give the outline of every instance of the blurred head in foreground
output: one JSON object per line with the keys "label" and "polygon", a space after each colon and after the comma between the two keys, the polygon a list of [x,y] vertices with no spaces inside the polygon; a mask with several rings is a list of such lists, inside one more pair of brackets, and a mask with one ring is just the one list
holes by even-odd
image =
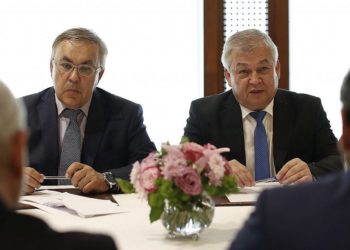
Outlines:
{"label": "blurred head in foreground", "polygon": [[0,198],[5,204],[7,206],[11,208],[16,204],[21,191],[22,175],[26,152],[26,145],[27,137],[26,132],[25,113],[21,104],[17,101],[15,99],[10,91],[5,84],[0,81]]}

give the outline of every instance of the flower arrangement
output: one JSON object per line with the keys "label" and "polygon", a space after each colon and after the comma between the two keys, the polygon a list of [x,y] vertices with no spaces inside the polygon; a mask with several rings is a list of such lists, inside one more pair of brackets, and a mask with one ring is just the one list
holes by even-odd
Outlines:
{"label": "flower arrangement", "polygon": [[141,198],[147,198],[151,208],[150,217],[151,222],[158,220],[161,216],[164,209],[165,201],[180,210],[190,210],[193,205],[200,202],[204,192],[211,196],[218,196],[230,193],[237,192],[237,186],[233,175],[232,170],[227,161],[221,154],[230,150],[227,148],[217,148],[211,144],[207,144],[203,146],[192,142],[184,141],[179,145],[162,144],[161,152],[153,152],[140,162],[134,162],[130,177],[131,183],[117,178],[118,184],[121,188],[123,192],[132,192],[136,191]]}

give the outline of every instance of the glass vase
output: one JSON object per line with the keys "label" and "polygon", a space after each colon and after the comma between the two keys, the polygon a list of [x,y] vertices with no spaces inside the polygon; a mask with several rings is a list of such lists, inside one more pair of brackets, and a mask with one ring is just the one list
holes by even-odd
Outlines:
{"label": "glass vase", "polygon": [[197,199],[189,204],[180,208],[172,205],[168,200],[165,200],[164,210],[162,214],[161,219],[163,225],[168,232],[170,238],[183,237],[191,237],[194,239],[198,239],[199,234],[202,230],[206,228],[211,224],[214,214],[215,205],[211,197],[206,194],[202,194],[199,199]]}

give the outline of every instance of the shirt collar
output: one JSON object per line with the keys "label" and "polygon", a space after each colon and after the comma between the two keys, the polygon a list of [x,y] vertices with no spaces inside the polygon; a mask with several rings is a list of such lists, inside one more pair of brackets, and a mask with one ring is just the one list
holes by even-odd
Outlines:
{"label": "shirt collar", "polygon": [[[251,112],[255,112],[245,107],[240,104],[239,104],[241,109],[242,115],[242,120],[246,118]],[[273,113],[274,99],[272,99],[272,101],[262,110],[265,111],[273,117]]]}
{"label": "shirt collar", "polygon": [[[58,114],[59,117],[65,108],[66,110],[66,108],[63,103],[59,100],[56,94],[55,95],[55,100],[57,108]],[[90,98],[88,102],[84,105],[81,107],[80,108],[83,113],[86,117],[88,116],[89,106],[90,108],[91,100],[93,98]]]}

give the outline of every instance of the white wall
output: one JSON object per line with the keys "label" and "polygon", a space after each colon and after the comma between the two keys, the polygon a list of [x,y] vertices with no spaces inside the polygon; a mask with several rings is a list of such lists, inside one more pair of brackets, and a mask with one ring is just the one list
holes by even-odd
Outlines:
{"label": "white wall", "polygon": [[343,78],[350,67],[350,33],[348,30],[350,22],[350,2],[347,0],[334,0],[330,1],[322,0],[289,0],[290,50],[290,89],[294,91],[306,93],[318,96],[322,99],[323,105],[326,111],[335,135],[339,138],[341,134],[341,121],[340,110],[341,106],[340,99],[340,88]]}
{"label": "white wall", "polygon": [[101,1],[83,0],[62,0],[58,1],[44,0],[0,0],[0,78],[7,84],[17,97],[40,91],[44,88],[52,85],[49,70],[49,64],[52,42],[58,34],[67,29],[74,27],[85,27],[93,30],[106,42],[109,52],[106,63],[106,70],[99,86],[111,92],[141,104],[144,109],[145,122],[150,136],[158,148],[161,142],[167,141],[178,143],[183,132],[191,100],[203,96],[203,33],[202,0],[105,0]]}

